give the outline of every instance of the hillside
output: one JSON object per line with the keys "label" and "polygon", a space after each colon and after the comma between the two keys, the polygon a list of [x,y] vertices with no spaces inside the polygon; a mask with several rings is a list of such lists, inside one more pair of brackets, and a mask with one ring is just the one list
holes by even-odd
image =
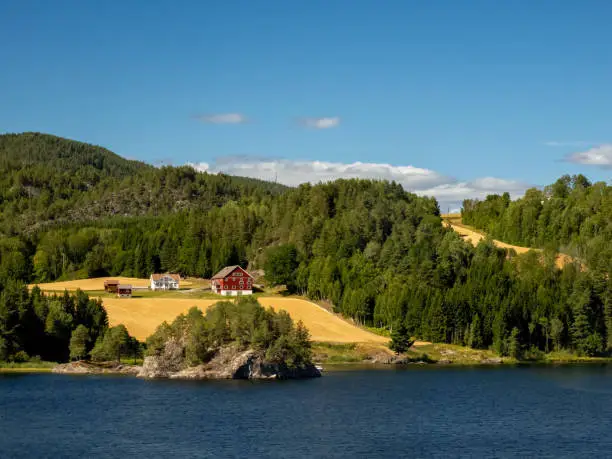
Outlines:
{"label": "hillside", "polygon": [[[447,226],[457,233],[465,240],[476,246],[482,241],[486,239],[486,234],[478,231],[462,223],[461,216],[460,214],[446,214],[442,216]],[[542,253],[541,249],[519,246],[505,243],[501,241],[493,239],[492,241],[495,246],[501,248],[514,251],[518,254],[523,254],[533,250]],[[573,258],[565,254],[557,253],[555,256],[555,263],[558,268],[562,268],[568,264],[574,262]]]}
{"label": "hillside", "polygon": [[39,179],[33,171],[40,173],[46,172],[49,176],[54,173],[82,173],[83,177],[94,181],[103,177],[114,177],[123,178],[134,174],[139,171],[152,168],[144,163],[125,159],[105,148],[77,141],[42,133],[29,132],[20,134],[6,134],[0,135],[0,171],[7,173],[20,169],[24,172],[22,178],[24,185],[28,185],[28,178],[32,180],[32,185],[41,185],[35,181]]}
{"label": "hillside", "polygon": [[189,167],[172,167],[156,168],[141,162],[127,160],[101,147],[45,134],[25,133],[0,135],[0,234],[31,233],[50,227],[85,221],[96,221],[109,217],[158,216],[189,209],[206,210],[223,205],[231,201],[257,202],[285,190],[284,186],[254,179],[199,173]]}
{"label": "hillside", "polygon": [[612,258],[612,187],[604,182],[592,183],[585,177],[581,175],[571,177],[567,175],[558,179],[555,183],[540,190],[534,188],[527,191],[521,199],[511,201],[508,195],[491,195],[482,201],[466,200],[463,205],[462,222],[485,232],[495,238],[507,243],[530,247],[555,249],[578,259],[592,267],[604,268]]}
{"label": "hillside", "polygon": [[[265,270],[268,284],[285,286],[288,292],[333,305],[334,311],[370,327],[405,330],[413,336],[432,342],[468,345],[476,349],[491,349],[503,355],[566,349],[582,354],[597,355],[612,349],[612,287],[608,267],[610,262],[609,223],[609,187],[576,179],[574,187],[554,191],[550,198],[530,191],[525,199],[511,204],[508,196],[463,206],[466,223],[488,205],[505,214],[499,230],[519,226],[521,237],[531,233],[539,209],[571,208],[565,214],[548,213],[571,231],[565,236],[578,247],[587,247],[588,256],[607,266],[603,269],[593,262],[586,271],[572,265],[560,271],[533,252],[509,258],[506,251],[485,240],[473,246],[443,224],[436,200],[406,192],[397,182],[351,179],[291,188],[243,178],[199,173],[189,167],[144,168],[124,177],[106,177],[95,186],[84,189],[66,187],[62,173],[49,172],[51,179],[39,196],[12,195],[21,172],[13,170],[2,192],[0,227],[6,232],[0,239],[0,290],[14,282],[38,283],[92,277],[147,278],[153,272],[174,271],[186,276],[208,278],[224,266],[237,264],[250,269]],[[0,336],[16,350],[15,335],[0,320]],[[13,300],[0,291],[0,312],[12,308]],[[85,176],[89,167],[77,163],[75,177]],[[520,225],[509,217],[520,213]],[[31,167],[45,168],[44,161]]]}

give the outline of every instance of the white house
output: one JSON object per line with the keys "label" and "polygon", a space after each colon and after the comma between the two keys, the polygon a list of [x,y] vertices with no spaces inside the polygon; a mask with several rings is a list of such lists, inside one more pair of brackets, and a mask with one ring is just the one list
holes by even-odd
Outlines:
{"label": "white house", "polygon": [[175,274],[166,273],[164,274],[151,274],[150,281],[150,286],[151,290],[168,290],[179,289],[180,281],[180,274]]}

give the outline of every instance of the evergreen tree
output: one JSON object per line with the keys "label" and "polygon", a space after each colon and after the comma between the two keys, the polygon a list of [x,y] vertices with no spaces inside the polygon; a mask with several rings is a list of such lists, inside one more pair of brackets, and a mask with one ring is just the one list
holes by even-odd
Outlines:
{"label": "evergreen tree", "polygon": [[391,341],[389,346],[391,350],[398,354],[406,352],[413,344],[415,342],[411,338],[408,330],[404,323],[400,322],[398,326],[394,328],[391,334]]}
{"label": "evergreen tree", "polygon": [[475,349],[479,349],[483,347],[484,342],[483,341],[481,320],[479,314],[474,315],[474,316],[470,326],[470,330],[469,334],[468,343],[469,346]]}
{"label": "evergreen tree", "polygon": [[508,339],[507,350],[508,348],[508,355],[516,359],[520,359],[522,354],[521,350],[521,346],[519,338],[519,331],[517,327],[514,327],[512,330]]}

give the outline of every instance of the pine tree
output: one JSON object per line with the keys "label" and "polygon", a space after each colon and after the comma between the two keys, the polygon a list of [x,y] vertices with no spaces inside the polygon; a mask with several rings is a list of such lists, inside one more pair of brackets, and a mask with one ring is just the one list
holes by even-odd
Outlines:
{"label": "pine tree", "polygon": [[608,288],[605,293],[604,306],[604,311],[606,334],[607,338],[606,343],[606,348],[608,351],[612,351],[612,289]]}
{"label": "pine tree", "polygon": [[519,331],[517,327],[514,327],[512,330],[508,340],[507,348],[509,356],[518,360],[521,358],[521,346],[519,338]]}
{"label": "pine tree", "polygon": [[484,343],[483,340],[482,331],[481,320],[478,314],[475,314],[470,327],[470,332],[468,340],[468,345],[474,349],[478,349],[482,348]]}
{"label": "pine tree", "polygon": [[391,342],[389,346],[390,349],[398,354],[406,352],[410,348],[414,342],[411,338],[408,330],[404,323],[400,322],[398,326],[394,328],[393,332],[391,334]]}
{"label": "pine tree", "polygon": [[574,346],[578,352],[584,354],[586,351],[588,337],[592,334],[592,330],[587,313],[587,309],[590,302],[590,293],[587,289],[580,292],[574,292],[570,300],[572,304],[573,318],[573,322],[571,328],[572,339]]}

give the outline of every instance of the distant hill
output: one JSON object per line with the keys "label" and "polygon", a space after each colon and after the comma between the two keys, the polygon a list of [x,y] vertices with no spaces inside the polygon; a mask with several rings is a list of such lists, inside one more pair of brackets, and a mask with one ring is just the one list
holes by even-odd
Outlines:
{"label": "distant hill", "polygon": [[16,234],[23,231],[30,232],[53,225],[79,221],[88,221],[115,216],[130,217],[148,215],[161,215],[187,209],[205,210],[223,205],[230,201],[252,200],[257,201],[284,191],[288,187],[255,179],[200,173],[188,166],[157,168],[139,161],[128,160],[102,147],[42,133],[0,134],[0,233]]}
{"label": "distant hill", "polygon": [[128,160],[102,147],[51,135],[33,132],[27,132],[19,134],[8,134],[0,135],[0,171],[5,172],[20,168],[25,168],[45,166],[55,171],[66,172],[79,172],[87,168],[95,175],[122,178],[153,167],[142,162]]}

